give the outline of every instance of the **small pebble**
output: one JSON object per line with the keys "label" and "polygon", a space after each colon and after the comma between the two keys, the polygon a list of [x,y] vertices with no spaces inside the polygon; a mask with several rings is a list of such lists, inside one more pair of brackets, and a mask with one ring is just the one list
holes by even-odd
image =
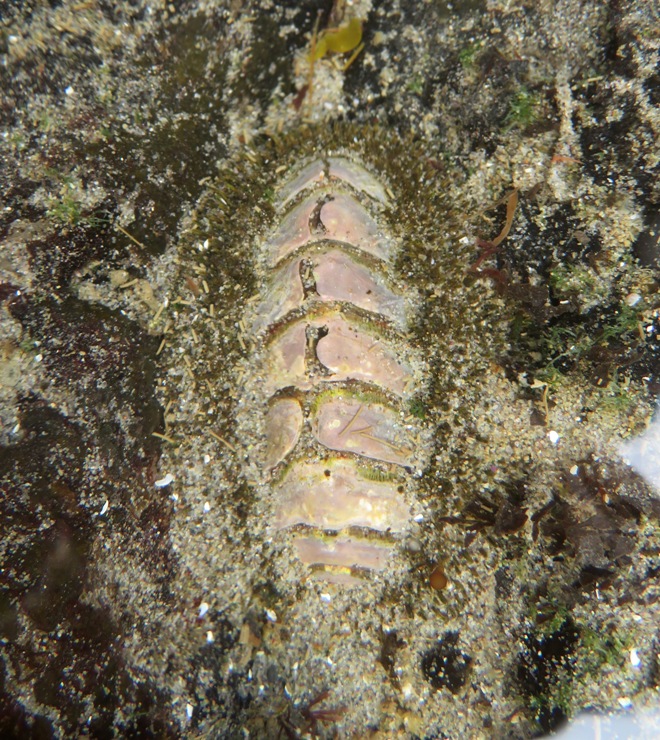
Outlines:
{"label": "small pebble", "polygon": [[448,584],[448,579],[446,575],[442,566],[438,565],[431,573],[429,581],[432,588],[439,591],[445,589]]}

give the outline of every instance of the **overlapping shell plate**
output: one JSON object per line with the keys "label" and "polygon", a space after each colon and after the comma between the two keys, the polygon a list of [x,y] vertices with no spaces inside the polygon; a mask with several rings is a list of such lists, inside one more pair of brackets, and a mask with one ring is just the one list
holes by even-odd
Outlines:
{"label": "overlapping shell plate", "polygon": [[245,370],[246,386],[243,402],[243,428],[258,427],[250,453],[251,477],[258,477],[271,509],[269,517],[275,536],[285,535],[312,577],[332,582],[355,583],[385,569],[394,544],[410,529],[413,472],[422,468],[422,427],[409,412],[410,397],[423,385],[423,363],[406,334],[408,318],[415,310],[415,296],[396,282],[391,275],[398,242],[388,229],[386,216],[391,195],[361,162],[345,155],[314,158],[286,177],[274,195],[276,214],[274,227],[257,246],[262,286],[249,320],[255,348]]}

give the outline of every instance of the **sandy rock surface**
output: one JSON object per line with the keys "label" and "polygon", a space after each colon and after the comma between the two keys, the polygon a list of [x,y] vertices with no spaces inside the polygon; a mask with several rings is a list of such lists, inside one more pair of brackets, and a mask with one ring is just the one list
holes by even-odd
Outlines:
{"label": "sandy rock surface", "polygon": [[[660,704],[658,489],[626,464],[660,455],[652,420],[660,387],[659,116],[658,11],[650,1],[509,0],[304,2],[0,1],[0,533],[0,736],[5,737],[157,737],[528,738],[551,732],[582,711],[644,711]],[[406,330],[393,344],[418,384],[407,402],[406,429],[417,430],[403,494],[411,517],[385,569],[357,588],[327,584],[301,563],[287,535],[274,526],[274,489],[254,452],[263,444],[265,411],[259,403],[267,349],[253,327],[279,314],[267,303],[286,295],[285,279],[273,289],[266,247],[284,232],[282,210],[296,203],[296,178],[310,162],[332,155],[352,161],[379,204],[364,233],[388,246],[393,270],[378,283]],[[361,48],[349,36],[350,21],[361,21]]]}

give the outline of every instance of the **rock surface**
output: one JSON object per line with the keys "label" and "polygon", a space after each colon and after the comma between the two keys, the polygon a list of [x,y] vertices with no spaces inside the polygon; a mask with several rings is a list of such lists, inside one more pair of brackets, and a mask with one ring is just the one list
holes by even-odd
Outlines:
{"label": "rock surface", "polygon": [[[9,2],[0,0],[0,183],[0,435],[0,736],[5,737],[306,737],[530,737],[550,731],[585,708],[603,712],[657,707],[660,682],[658,493],[620,457],[650,424],[660,386],[660,260],[658,244],[660,81],[657,64],[658,8],[643,0],[511,0],[269,3],[232,1]],[[419,498],[395,518],[412,521],[395,568],[384,566],[377,539],[360,554],[378,571],[372,588],[311,580],[300,557],[355,558],[350,537],[333,548],[317,539],[286,546],[273,537],[260,467],[250,461],[264,434],[245,394],[258,381],[249,363],[255,333],[246,321],[267,262],[254,249],[275,225],[274,185],[288,169],[338,150],[329,174],[340,178],[351,150],[382,176],[382,191],[366,174],[352,184],[379,201],[398,242],[391,288],[396,297],[414,292],[408,342],[425,360],[411,369],[427,377],[427,385],[407,401],[420,457]],[[311,59],[312,31],[340,34],[348,18],[363,19],[363,49]],[[364,242],[393,254],[371,222],[360,221]],[[285,198],[320,174],[312,167]]]}

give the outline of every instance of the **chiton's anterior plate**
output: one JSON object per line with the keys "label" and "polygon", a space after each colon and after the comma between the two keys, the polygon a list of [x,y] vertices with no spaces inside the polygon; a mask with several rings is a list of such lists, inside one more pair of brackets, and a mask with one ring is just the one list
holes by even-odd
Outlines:
{"label": "chiton's anterior plate", "polygon": [[361,192],[383,205],[389,202],[385,188],[367,169],[345,157],[337,156],[331,156],[327,160],[316,159],[305,165],[286,183],[280,187],[276,200],[276,205],[280,208],[284,208],[296,198],[303,191],[313,185],[320,185],[329,180],[339,180],[347,183],[357,191]]}
{"label": "chiton's anterior plate", "polygon": [[329,173],[331,178],[335,178],[347,182],[357,190],[363,192],[383,204],[386,204],[388,199],[384,186],[366,169],[360,165],[345,158],[341,157],[329,157]]}

